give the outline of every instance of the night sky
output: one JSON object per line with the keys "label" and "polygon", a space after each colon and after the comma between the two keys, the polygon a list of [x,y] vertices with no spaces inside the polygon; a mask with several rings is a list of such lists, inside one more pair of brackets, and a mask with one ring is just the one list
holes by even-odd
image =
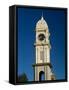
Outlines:
{"label": "night sky", "polygon": [[51,58],[50,58],[53,68],[52,68],[55,75],[56,75],[56,79],[65,79],[65,14],[63,10],[56,10],[50,9],[52,10],[46,9],[40,9],[32,8],[34,9],[30,8],[18,8],[18,76],[24,73],[26,73],[27,76],[29,80],[30,81],[34,80],[34,76],[32,64],[36,63],[35,62],[35,49],[34,45],[35,39],[35,30],[36,24],[39,19],[41,19],[42,12],[43,12],[43,16],[47,23],[49,28],[50,35],[51,51],[50,56],[51,54]]}

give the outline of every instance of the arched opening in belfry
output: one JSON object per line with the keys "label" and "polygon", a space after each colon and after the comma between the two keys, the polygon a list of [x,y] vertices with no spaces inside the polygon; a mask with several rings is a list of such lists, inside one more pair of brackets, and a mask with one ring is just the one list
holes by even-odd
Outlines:
{"label": "arched opening in belfry", "polygon": [[45,75],[43,71],[40,71],[39,74],[39,81],[44,81],[45,79]]}

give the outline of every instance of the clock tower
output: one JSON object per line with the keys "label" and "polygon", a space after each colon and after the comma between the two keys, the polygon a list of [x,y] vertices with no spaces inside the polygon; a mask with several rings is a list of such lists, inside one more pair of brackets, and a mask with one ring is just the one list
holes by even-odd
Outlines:
{"label": "clock tower", "polygon": [[36,59],[35,57],[36,61],[34,65],[33,64],[34,70],[34,80],[37,81],[50,80],[54,80],[55,78],[52,72],[52,66],[50,60],[50,54],[51,46],[49,37],[50,37],[49,29],[47,24],[48,23],[44,20],[43,15],[40,20],[37,22],[36,27],[36,31],[35,29],[36,35],[36,39],[34,44],[35,48],[35,53]]}

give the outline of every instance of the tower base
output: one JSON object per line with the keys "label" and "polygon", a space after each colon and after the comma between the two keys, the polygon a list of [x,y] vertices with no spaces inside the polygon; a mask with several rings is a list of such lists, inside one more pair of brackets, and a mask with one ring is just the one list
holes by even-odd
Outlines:
{"label": "tower base", "polygon": [[[38,63],[33,65],[34,71],[34,81],[38,81],[49,80],[54,80],[55,79],[53,74],[52,71],[52,67],[51,63]],[[42,80],[42,76],[43,74],[44,78]]]}

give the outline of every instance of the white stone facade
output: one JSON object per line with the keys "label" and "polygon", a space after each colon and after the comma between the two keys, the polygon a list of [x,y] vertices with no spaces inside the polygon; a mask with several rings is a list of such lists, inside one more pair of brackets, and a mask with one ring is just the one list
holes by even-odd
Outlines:
{"label": "white stone facade", "polygon": [[40,75],[39,75],[42,70],[44,73],[44,80],[51,80],[51,73],[52,75],[51,67],[50,63],[51,65],[50,58],[50,50],[51,48],[50,41],[49,37],[50,35],[47,23],[44,19],[43,16],[42,16],[40,20],[37,22],[36,27],[36,31],[35,29],[36,33],[36,39],[34,44],[35,46],[36,60],[34,67],[34,73],[35,81],[40,81]]}

